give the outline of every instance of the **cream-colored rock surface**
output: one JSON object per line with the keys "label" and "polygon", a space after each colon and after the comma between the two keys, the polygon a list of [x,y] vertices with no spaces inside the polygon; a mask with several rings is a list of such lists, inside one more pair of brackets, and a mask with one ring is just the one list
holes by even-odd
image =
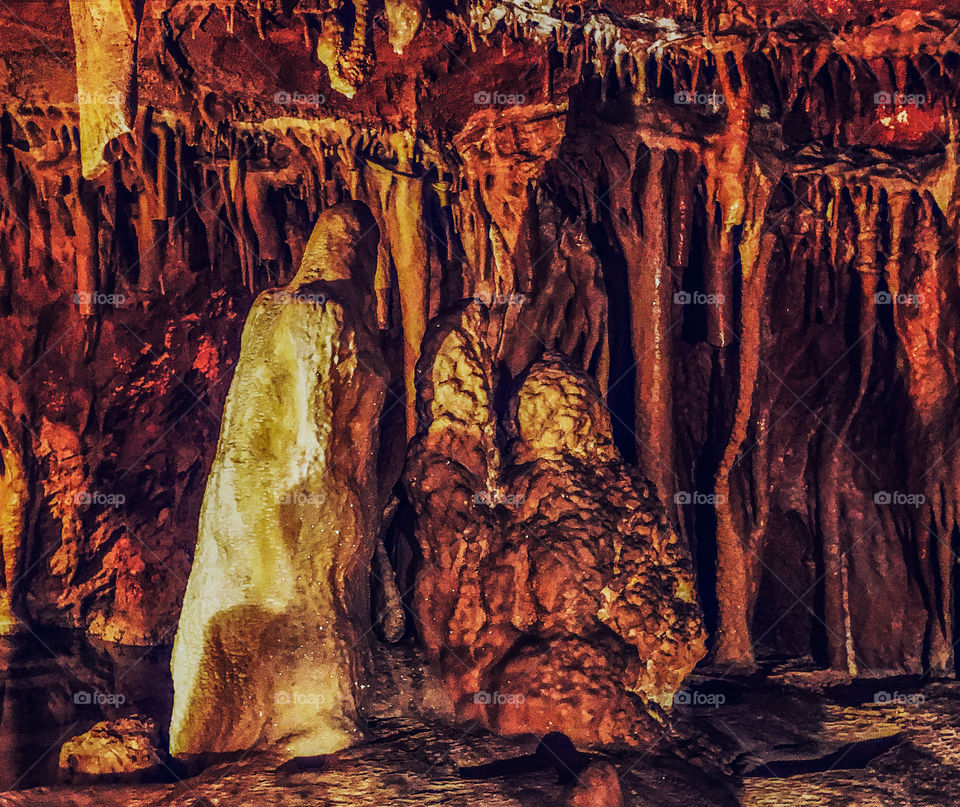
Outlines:
{"label": "cream-colored rock surface", "polygon": [[67,773],[91,776],[104,776],[142,772],[160,769],[165,763],[159,729],[154,720],[132,717],[116,720],[99,722],[86,732],[70,739],[60,747],[59,768]]}
{"label": "cream-colored rock surface", "polygon": [[369,576],[380,516],[376,482],[377,424],[385,392],[384,373],[374,334],[374,309],[367,294],[376,264],[377,228],[367,208],[348,202],[325,211],[318,221],[297,277],[286,289],[265,292],[255,301],[244,330],[239,361],[226,403],[218,447],[201,510],[198,542],[172,656],[175,697],[169,744],[174,754],[235,750],[277,743],[291,756],[330,753],[360,738],[370,660],[367,636],[370,627]]}
{"label": "cream-colored rock surface", "polygon": [[107,164],[104,158],[104,149],[111,140],[130,131],[129,99],[134,77],[134,57],[137,34],[137,23],[131,0],[71,0],[70,9],[76,53],[78,102],[80,121],[81,160],[83,175],[89,178],[99,173]]}

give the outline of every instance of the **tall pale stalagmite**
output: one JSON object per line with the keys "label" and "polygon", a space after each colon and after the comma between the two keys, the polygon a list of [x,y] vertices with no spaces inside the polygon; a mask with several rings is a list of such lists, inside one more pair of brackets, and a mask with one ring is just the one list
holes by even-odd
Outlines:
{"label": "tall pale stalagmite", "polygon": [[291,756],[330,753],[360,737],[366,679],[369,669],[369,573],[379,521],[376,482],[377,424],[385,392],[371,294],[379,233],[369,210],[357,203],[344,203],[321,214],[293,282],[285,289],[263,292],[254,304],[243,332],[240,358],[226,403],[217,452],[204,497],[196,552],[171,660],[176,695],[169,740],[172,753],[223,752],[279,742]]}

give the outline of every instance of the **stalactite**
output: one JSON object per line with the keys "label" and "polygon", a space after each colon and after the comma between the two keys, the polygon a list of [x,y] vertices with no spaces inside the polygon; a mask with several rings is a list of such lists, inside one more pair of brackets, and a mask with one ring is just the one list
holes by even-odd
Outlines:
{"label": "stalactite", "polygon": [[407,422],[408,438],[412,438],[417,429],[416,406],[417,393],[415,371],[422,341],[426,330],[428,286],[426,233],[423,228],[424,212],[422,182],[412,175],[413,143],[408,133],[404,132],[391,138],[391,144],[398,158],[397,171],[391,173],[379,167],[371,172],[370,179],[375,185],[375,193],[378,198],[384,232],[383,237],[395,266],[400,297],[404,347],[404,376],[407,395]]}
{"label": "stalactite", "polygon": [[669,265],[675,270],[680,270],[689,264],[690,243],[694,206],[694,195],[696,183],[696,175],[700,166],[696,153],[691,150],[682,150],[679,156],[679,164],[673,175],[673,181],[670,193],[671,207],[669,238]]}
{"label": "stalactite", "polygon": [[[745,221],[744,174],[746,167],[746,153],[753,104],[748,84],[742,83],[738,93],[734,88],[733,76],[724,56],[713,54],[717,64],[718,75],[727,108],[726,125],[710,144],[704,154],[704,162],[707,172],[708,232],[711,236],[711,255],[706,277],[706,292],[716,302],[708,310],[708,342],[719,347],[727,347],[732,331],[733,288],[730,277],[734,262],[734,229]],[[739,75],[743,78],[742,54],[737,54],[734,59]],[[714,209],[718,212],[721,220],[718,233],[713,226]]]}
{"label": "stalactite", "polygon": [[270,182],[260,171],[246,171],[243,184],[243,204],[257,239],[259,260],[279,261],[282,256],[282,239],[278,222],[269,197]]}
{"label": "stalactite", "polygon": [[138,25],[131,0],[70,0],[70,12],[76,51],[78,96],[83,174],[87,179],[98,174],[107,166],[103,150],[111,140],[131,132],[128,110],[131,87],[135,79],[134,56]]}
{"label": "stalactite", "polygon": [[855,266],[859,279],[861,338],[859,342],[859,380],[856,395],[837,434],[827,462],[821,498],[823,502],[821,528],[824,568],[824,618],[827,628],[827,653],[831,667],[857,675],[858,666],[853,647],[848,585],[846,553],[840,543],[841,481],[845,472],[844,465],[849,450],[847,442],[851,425],[858,414],[867,389],[873,360],[873,335],[876,325],[877,258],[879,201],[877,189],[869,184],[853,189],[854,213],[858,227]]}
{"label": "stalactite", "polygon": [[97,290],[96,280],[98,272],[97,267],[98,243],[96,213],[93,209],[85,186],[80,186],[71,197],[70,213],[76,240],[76,274],[77,302],[81,316],[87,318],[96,314],[94,301]]}
{"label": "stalactite", "polygon": [[766,176],[758,164],[752,163],[746,177],[746,187],[740,189],[744,226],[740,249],[742,285],[741,318],[739,340],[739,377],[733,426],[716,475],[717,551],[717,596],[720,612],[720,620],[715,654],[719,663],[751,665],[754,659],[749,623],[750,605],[755,595],[756,547],[746,546],[747,531],[738,517],[737,504],[732,501],[733,489],[731,474],[749,426],[760,363],[762,322],[768,266],[774,243],[774,234],[764,231],[767,206],[773,187],[780,178]]}

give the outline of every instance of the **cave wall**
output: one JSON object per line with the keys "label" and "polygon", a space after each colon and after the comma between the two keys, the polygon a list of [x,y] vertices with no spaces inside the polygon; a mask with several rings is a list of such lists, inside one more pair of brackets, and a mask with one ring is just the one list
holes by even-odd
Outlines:
{"label": "cave wall", "polygon": [[648,477],[695,553],[701,592],[721,660],[749,663],[756,643],[858,672],[953,670],[956,503],[957,189],[956,113],[960,4],[889,3],[866,12],[853,4],[693,3],[411,5],[423,26],[408,44],[397,38],[397,8],[312,2],[182,2],[151,0],[130,6],[134,50],[119,36],[110,83],[92,81],[70,4],[20,1],[5,9],[0,89],[0,430],[19,450],[23,471],[5,460],[3,484],[29,492],[1,528],[7,600],[19,618],[38,624],[77,626],[106,639],[143,644],[171,640],[196,539],[196,521],[245,316],[257,292],[290,280],[318,212],[346,198],[366,202],[381,226],[376,312],[390,367],[385,462],[397,466],[416,425],[415,365],[428,322],[464,298],[478,297],[494,311],[491,345],[504,390],[548,349],[594,377],[608,402],[617,448]]}

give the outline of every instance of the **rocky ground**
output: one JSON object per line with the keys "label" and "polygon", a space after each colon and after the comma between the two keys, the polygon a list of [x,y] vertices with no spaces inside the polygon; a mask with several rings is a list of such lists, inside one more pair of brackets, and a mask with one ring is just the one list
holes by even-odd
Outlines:
{"label": "rocky ground", "polygon": [[[578,791],[567,768],[603,771],[610,764],[619,778],[624,805],[635,807],[781,807],[785,805],[892,807],[948,807],[960,803],[960,684],[949,680],[921,682],[918,678],[856,679],[817,670],[808,661],[767,660],[755,674],[726,674],[720,669],[699,669],[679,696],[674,732],[658,745],[639,752],[574,755],[544,753],[533,736],[509,740],[411,715],[448,709],[432,678],[419,665],[417,652],[407,645],[380,656],[380,674],[386,685],[376,699],[377,713],[367,742],[330,757],[284,763],[270,753],[231,755],[184,767],[175,762],[153,782],[68,782],[0,793],[1,807],[216,807],[327,805],[483,805],[493,807],[616,803],[610,793],[593,792],[591,801]],[[0,726],[6,736],[19,706],[8,699]],[[50,659],[37,664],[37,685],[50,675]],[[132,693],[133,710],[144,704]],[[15,687],[25,692],[24,675]]]}

